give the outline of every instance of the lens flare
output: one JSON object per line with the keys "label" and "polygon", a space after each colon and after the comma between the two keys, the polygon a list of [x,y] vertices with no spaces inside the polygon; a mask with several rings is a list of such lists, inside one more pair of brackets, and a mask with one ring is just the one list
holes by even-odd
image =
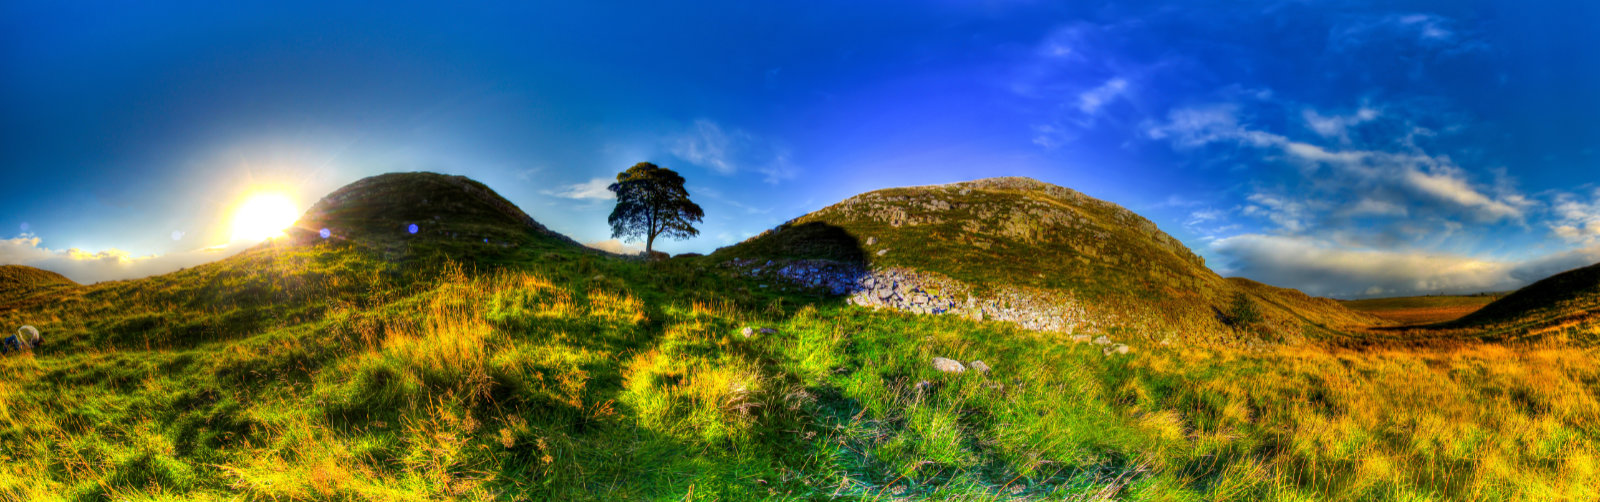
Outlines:
{"label": "lens flare", "polygon": [[283,235],[283,231],[293,224],[300,214],[294,203],[287,196],[277,193],[258,193],[248,197],[235,211],[233,219],[231,241],[236,242],[256,242]]}

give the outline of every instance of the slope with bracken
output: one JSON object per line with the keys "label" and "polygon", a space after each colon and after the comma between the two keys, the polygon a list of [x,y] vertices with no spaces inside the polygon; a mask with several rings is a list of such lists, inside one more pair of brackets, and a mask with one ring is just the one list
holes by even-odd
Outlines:
{"label": "slope with bracken", "polygon": [[1473,337],[1496,340],[1540,341],[1592,345],[1600,341],[1600,263],[1563,272],[1533,283],[1499,299],[1462,318],[1436,326],[1440,331],[1464,331]]}
{"label": "slope with bracken", "polygon": [[[857,264],[875,270],[910,270],[916,276],[934,275],[935,288],[917,288],[916,294],[940,295],[941,311],[966,312],[991,318],[1034,305],[1047,316],[1064,315],[1049,308],[1065,302],[1075,304],[1068,315],[1082,317],[1066,323],[1040,323],[1024,317],[1022,324],[1060,327],[1073,332],[1127,334],[1150,341],[1291,341],[1383,322],[1373,317],[1345,309],[1336,302],[1244,280],[1225,280],[1205,266],[1204,260],[1148,220],[1117,205],[1036,180],[1014,177],[985,179],[952,184],[879,190],[852,197],[714,254],[719,260],[819,260]],[[1262,322],[1240,327],[1230,311],[1236,292],[1249,296],[1262,314]],[[888,281],[898,286],[900,274],[887,281],[877,276],[857,288],[873,289]],[[958,290],[955,299],[923,289]],[[1000,302],[969,299],[1006,297]],[[868,302],[878,293],[867,292]]]}

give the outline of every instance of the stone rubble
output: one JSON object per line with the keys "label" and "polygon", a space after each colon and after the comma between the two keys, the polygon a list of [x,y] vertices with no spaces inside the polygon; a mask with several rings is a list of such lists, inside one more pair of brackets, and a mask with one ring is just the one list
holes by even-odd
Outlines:
{"label": "stone rubble", "polygon": [[1083,342],[1093,339],[1096,344],[1105,345],[1113,342],[1103,334],[1105,326],[1067,292],[1044,291],[1008,286],[991,289],[984,295],[966,284],[939,274],[901,268],[867,269],[861,266],[825,260],[795,260],[784,262],[736,258],[722,264],[752,278],[776,278],[795,286],[845,297],[849,304],[876,309],[889,309],[927,315],[953,314],[975,321],[1008,321],[1028,330],[1070,333],[1074,341]]}

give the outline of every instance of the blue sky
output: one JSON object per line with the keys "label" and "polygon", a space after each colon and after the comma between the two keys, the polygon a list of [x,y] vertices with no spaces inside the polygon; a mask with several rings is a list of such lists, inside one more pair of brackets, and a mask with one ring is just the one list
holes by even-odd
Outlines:
{"label": "blue sky", "polygon": [[423,170],[462,174],[484,181],[547,225],[586,243],[609,240],[604,182],[636,161],[652,161],[682,172],[707,213],[700,238],[659,244],[669,252],[708,251],[862,191],[1006,175],[1031,176],[1121,204],[1150,218],[1202,255],[1218,271],[1323,295],[1364,296],[1508,289],[1560,270],[1600,261],[1600,92],[1600,8],[1589,2],[995,2],[604,3],[472,6],[197,3],[91,4],[10,1],[0,6],[0,250],[0,261],[46,267],[86,282],[159,273],[226,255],[227,215],[243,194],[266,188],[288,192],[303,208],[340,185],[381,172]]}

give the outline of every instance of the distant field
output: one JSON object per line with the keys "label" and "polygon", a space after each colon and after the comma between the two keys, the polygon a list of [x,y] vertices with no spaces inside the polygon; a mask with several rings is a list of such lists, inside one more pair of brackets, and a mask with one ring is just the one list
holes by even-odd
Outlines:
{"label": "distant field", "polygon": [[1475,295],[1471,296],[1420,296],[1340,301],[1343,305],[1350,309],[1365,312],[1390,320],[1406,324],[1429,324],[1454,320],[1476,311],[1488,304],[1501,297],[1501,295]]}

